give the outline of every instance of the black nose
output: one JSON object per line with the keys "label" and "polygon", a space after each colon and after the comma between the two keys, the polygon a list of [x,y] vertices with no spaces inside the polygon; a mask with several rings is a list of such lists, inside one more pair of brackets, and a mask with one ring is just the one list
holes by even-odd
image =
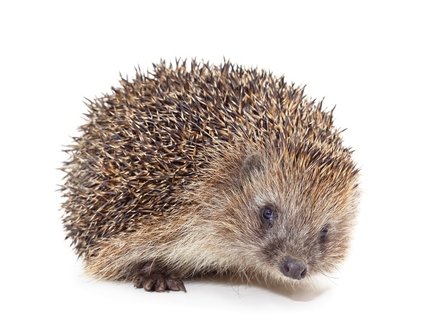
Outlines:
{"label": "black nose", "polygon": [[281,262],[280,269],[283,274],[287,277],[289,277],[293,279],[301,280],[302,279],[306,276],[307,270],[306,264],[301,260],[297,260],[288,256]]}

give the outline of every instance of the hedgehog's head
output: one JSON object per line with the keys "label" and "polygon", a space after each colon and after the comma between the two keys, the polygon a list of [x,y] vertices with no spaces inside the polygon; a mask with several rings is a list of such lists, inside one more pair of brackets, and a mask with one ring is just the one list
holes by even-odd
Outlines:
{"label": "hedgehog's head", "polygon": [[349,151],[333,152],[298,145],[292,149],[273,149],[249,154],[239,163],[237,181],[228,183],[228,191],[222,198],[228,219],[221,232],[226,244],[226,251],[231,253],[237,269],[246,277],[292,284],[310,275],[320,273],[329,273],[345,257],[349,242],[358,200],[357,177],[357,170],[351,160]]}

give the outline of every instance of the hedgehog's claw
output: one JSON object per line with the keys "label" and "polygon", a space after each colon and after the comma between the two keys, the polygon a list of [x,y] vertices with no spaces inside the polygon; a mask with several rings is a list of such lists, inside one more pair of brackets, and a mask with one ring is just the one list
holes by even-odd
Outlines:
{"label": "hedgehog's claw", "polygon": [[181,291],[186,292],[185,286],[184,286],[183,282],[179,279],[166,279],[167,287],[172,291]]}
{"label": "hedgehog's claw", "polygon": [[182,291],[187,292],[183,283],[180,279],[175,279],[167,277],[163,275],[158,275],[153,277],[138,276],[134,281],[134,288],[144,288],[145,291],[154,291],[158,292],[175,291]]}

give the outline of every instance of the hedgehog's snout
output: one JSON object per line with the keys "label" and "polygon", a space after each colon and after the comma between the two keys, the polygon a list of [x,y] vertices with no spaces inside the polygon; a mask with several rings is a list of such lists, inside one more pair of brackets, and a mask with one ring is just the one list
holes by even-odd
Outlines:
{"label": "hedgehog's snout", "polygon": [[287,256],[281,263],[280,267],[280,271],[287,277],[294,279],[300,280],[304,278],[306,276],[307,270],[306,264],[302,260],[298,260]]}

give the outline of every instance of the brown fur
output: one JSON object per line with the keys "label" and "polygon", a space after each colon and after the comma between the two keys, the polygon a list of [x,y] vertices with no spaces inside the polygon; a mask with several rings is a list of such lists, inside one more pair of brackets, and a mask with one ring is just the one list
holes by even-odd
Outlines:
{"label": "brown fur", "polygon": [[[87,272],[99,278],[134,281],[136,286],[151,290],[184,290],[181,279],[209,273],[236,275],[249,280],[292,284],[301,278],[288,277],[280,271],[286,267],[285,258],[299,259],[307,266],[302,276],[330,272],[345,256],[356,211],[358,192],[357,170],[351,158],[351,151],[343,147],[339,131],[333,128],[332,114],[322,110],[322,105],[305,97],[303,89],[294,87],[266,72],[239,67],[228,62],[218,67],[192,61],[188,70],[185,62],[168,66],[163,62],[154,66],[154,73],[143,74],[138,70],[134,81],[122,79],[120,88],[114,88],[113,93],[89,102],[88,123],[81,127],[82,134],[69,151],[71,158],[64,166],[67,176],[62,192],[66,196],[64,226],[79,255],[84,257]],[[260,215],[267,206],[274,211],[273,220],[268,223]]]}

